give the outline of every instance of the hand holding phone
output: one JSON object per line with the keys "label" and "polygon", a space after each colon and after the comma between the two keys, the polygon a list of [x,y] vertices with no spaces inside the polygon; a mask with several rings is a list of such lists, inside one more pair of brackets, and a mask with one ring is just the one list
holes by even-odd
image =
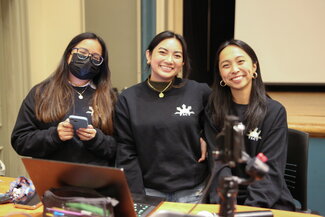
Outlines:
{"label": "hand holding phone", "polygon": [[78,130],[80,128],[87,128],[88,126],[88,121],[87,117],[74,115],[70,115],[69,118],[70,123],[72,124],[75,130]]}

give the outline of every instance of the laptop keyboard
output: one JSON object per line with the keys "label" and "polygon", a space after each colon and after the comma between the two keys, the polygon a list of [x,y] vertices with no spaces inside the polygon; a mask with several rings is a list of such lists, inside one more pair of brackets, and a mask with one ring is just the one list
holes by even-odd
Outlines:
{"label": "laptop keyboard", "polygon": [[134,209],[138,217],[144,217],[149,214],[152,209],[155,207],[150,205],[139,203],[134,203]]}

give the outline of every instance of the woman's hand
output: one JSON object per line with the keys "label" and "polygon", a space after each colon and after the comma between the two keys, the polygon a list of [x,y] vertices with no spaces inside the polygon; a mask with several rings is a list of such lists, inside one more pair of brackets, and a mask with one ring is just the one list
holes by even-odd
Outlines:
{"label": "woman's hand", "polygon": [[197,161],[200,162],[201,162],[205,160],[207,155],[207,145],[203,138],[200,137],[201,151],[201,158]]}
{"label": "woman's hand", "polygon": [[86,128],[79,128],[76,132],[81,141],[87,141],[93,139],[96,135],[97,132],[92,125],[88,125],[88,127]]}
{"label": "woman's hand", "polygon": [[69,119],[67,119],[64,121],[59,123],[57,127],[57,129],[58,135],[61,141],[64,141],[72,139],[74,135],[74,132],[73,125],[69,123]]}

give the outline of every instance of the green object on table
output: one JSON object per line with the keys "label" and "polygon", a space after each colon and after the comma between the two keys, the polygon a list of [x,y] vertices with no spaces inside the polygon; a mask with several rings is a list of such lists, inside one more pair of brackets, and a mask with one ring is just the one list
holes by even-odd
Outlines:
{"label": "green object on table", "polygon": [[[101,215],[103,216],[104,214],[104,209],[98,207],[93,205],[82,203],[78,203],[68,202],[70,203],[66,203],[66,206],[77,209],[91,212],[96,214]],[[109,214],[110,214],[110,212],[107,208],[106,212]]]}

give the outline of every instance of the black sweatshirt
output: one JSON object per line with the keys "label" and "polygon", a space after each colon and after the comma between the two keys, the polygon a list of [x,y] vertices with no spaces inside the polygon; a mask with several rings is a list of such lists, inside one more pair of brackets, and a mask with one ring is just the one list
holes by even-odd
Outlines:
{"label": "black sweatshirt", "polygon": [[207,161],[200,163],[197,162],[201,155],[200,142],[200,133],[203,127],[202,119],[208,95],[211,91],[209,87],[205,84],[201,84],[191,80],[187,80],[186,84],[180,88],[172,88],[164,93],[165,98],[159,98],[158,93],[149,87],[145,81],[127,89],[121,93],[115,110],[116,116],[115,126],[117,137],[117,158],[116,156],[117,167],[124,168],[131,191],[137,193],[144,193],[144,188],[150,188],[167,193],[171,193],[180,190],[193,188],[204,181],[208,173],[207,165]]}
{"label": "black sweatshirt", "polygon": [[[57,126],[59,122],[63,121],[71,115],[77,115],[86,116],[88,119],[88,123],[91,123],[91,119],[93,110],[90,105],[91,97],[95,90],[89,86],[82,95],[83,95],[84,99],[79,99],[77,92],[75,94],[74,105],[69,113],[61,120],[51,123],[45,123],[36,119],[35,112],[35,87],[30,91],[22,103],[11,137],[11,142],[13,147],[19,155],[28,156],[39,158],[64,161],[108,166],[109,165],[113,165],[116,149],[116,144],[115,139],[111,136],[104,134],[100,129],[96,128],[96,137],[88,141],[82,141],[75,135],[71,140],[61,141],[57,132]],[[75,87],[75,91],[82,92],[83,88]]]}
{"label": "black sweatshirt", "polygon": [[[262,180],[253,182],[247,186],[240,186],[237,199],[239,204],[260,207],[289,210],[295,210],[294,206],[293,199],[286,185],[284,178],[284,171],[286,162],[287,150],[287,120],[285,108],[278,102],[267,97],[267,113],[262,123],[254,129],[248,129],[245,136],[245,147],[246,151],[251,157],[255,157],[258,153],[262,152],[268,159],[267,163],[270,168],[269,172]],[[220,162],[217,162],[217,167],[218,175],[215,179],[220,181],[221,177],[234,175],[241,177],[245,177],[245,173],[243,165],[238,164],[237,169],[231,169]],[[211,119],[205,122],[205,128],[204,128],[209,148],[214,149],[217,142],[215,138],[218,132],[217,127],[213,124]],[[243,123],[243,115],[248,105],[240,105],[233,103],[235,113]],[[217,182],[216,180],[212,188],[211,201],[218,203],[220,199],[215,192]],[[211,115],[207,112],[206,112],[207,116]]]}

